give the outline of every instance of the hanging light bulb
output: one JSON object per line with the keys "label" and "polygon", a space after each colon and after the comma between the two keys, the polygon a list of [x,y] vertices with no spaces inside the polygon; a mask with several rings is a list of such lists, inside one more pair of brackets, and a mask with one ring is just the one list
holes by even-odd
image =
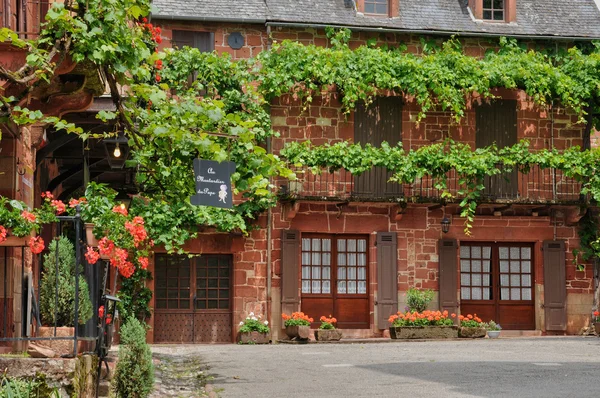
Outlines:
{"label": "hanging light bulb", "polygon": [[113,153],[114,157],[119,158],[121,156],[121,152],[119,147],[119,143],[117,141],[116,146]]}

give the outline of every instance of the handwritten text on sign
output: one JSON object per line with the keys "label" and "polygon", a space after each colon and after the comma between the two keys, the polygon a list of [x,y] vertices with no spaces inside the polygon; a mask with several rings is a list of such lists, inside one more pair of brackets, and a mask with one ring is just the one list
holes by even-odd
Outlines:
{"label": "handwritten text on sign", "polygon": [[235,162],[220,162],[208,160],[194,159],[194,165],[196,193],[191,198],[191,204],[196,205],[209,206],[223,208],[232,208],[231,175],[235,171],[236,167]]}

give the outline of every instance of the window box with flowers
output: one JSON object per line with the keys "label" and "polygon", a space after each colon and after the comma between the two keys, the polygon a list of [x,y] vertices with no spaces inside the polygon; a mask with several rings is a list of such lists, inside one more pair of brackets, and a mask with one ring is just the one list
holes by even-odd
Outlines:
{"label": "window box with flowers", "polygon": [[600,337],[600,311],[597,310],[593,312],[593,321],[596,334],[596,335]]}
{"label": "window box with flowers", "polygon": [[458,331],[453,320],[456,316],[454,313],[449,316],[448,311],[433,311],[428,310],[421,312],[414,312],[408,311],[405,313],[399,312],[395,315],[390,316],[388,320],[392,325],[389,329],[391,339],[439,339],[454,338],[458,337]]}
{"label": "window box with flowers", "polygon": [[466,316],[459,316],[460,323],[459,332],[459,337],[464,338],[481,338],[485,337],[487,333],[486,324],[475,314],[473,315],[469,314]]}
{"label": "window box with flowers", "polygon": [[333,325],[337,323],[337,319],[330,315],[329,318],[322,315],[320,319],[321,323],[319,329],[315,330],[314,334],[317,341],[327,342],[328,341],[339,341],[342,337],[342,332]]}
{"label": "window box with flowers", "polygon": [[270,340],[269,334],[271,329],[268,326],[268,321],[262,321],[261,316],[256,317],[254,313],[251,312],[246,319],[239,324],[239,344],[268,344]]}
{"label": "window box with flowers", "polygon": [[285,331],[289,338],[293,340],[306,341],[309,339],[310,329],[310,325],[314,319],[309,317],[302,312],[294,312],[291,316],[284,313],[281,315],[284,321]]}

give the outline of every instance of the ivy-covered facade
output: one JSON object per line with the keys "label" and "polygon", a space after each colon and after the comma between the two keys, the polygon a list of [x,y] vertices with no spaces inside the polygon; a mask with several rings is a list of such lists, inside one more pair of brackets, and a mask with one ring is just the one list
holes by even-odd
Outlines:
{"label": "ivy-covered facade", "polygon": [[[347,337],[372,337],[386,335],[388,316],[405,306],[404,293],[411,287],[434,289],[438,295],[436,306],[453,312],[476,313],[486,321],[493,319],[506,329],[546,334],[575,334],[588,325],[594,298],[594,267],[588,264],[580,271],[573,253],[579,246],[578,221],[592,207],[581,193],[581,182],[558,169],[534,167],[524,172],[512,171],[485,178],[473,220],[466,219],[461,203],[467,188],[456,172],[448,173],[445,192],[433,177],[419,177],[409,184],[388,182],[394,174],[378,167],[357,177],[332,165],[315,176],[308,166],[290,165],[298,180],[276,179],[281,201],[258,219],[258,228],[246,237],[208,233],[185,247],[203,256],[191,260],[165,255],[156,255],[153,287],[153,339],[157,342],[234,340],[236,325],[251,312],[269,317],[275,339],[284,338],[280,314],[301,310],[316,319],[332,314]],[[322,48],[334,46],[325,26],[350,26],[349,47],[405,48],[409,53],[425,54],[456,33],[464,53],[475,58],[499,47],[499,36],[513,36],[531,48],[565,48],[600,36],[593,27],[562,22],[549,31],[539,20],[561,18],[565,15],[549,6],[535,18],[526,12],[531,1],[506,2],[518,24],[491,24],[477,19],[477,1],[465,8],[456,2],[428,4],[427,26],[415,14],[416,1],[390,1],[394,16],[367,16],[360,2],[247,2],[242,5],[226,2],[194,4],[158,1],[153,22],[162,27],[165,47],[191,45],[203,50],[230,54],[234,60],[255,57],[285,39]],[[589,133],[578,112],[559,103],[541,107],[522,90],[494,89],[495,100],[471,95],[458,122],[455,114],[438,102],[425,111],[414,95],[388,90],[377,91],[366,108],[359,97],[348,106],[348,93],[329,85],[307,94],[301,81],[287,93],[279,93],[270,100],[271,124],[278,133],[265,147],[277,154],[289,143],[309,141],[314,145],[348,143],[401,145],[408,151],[452,140],[475,149],[495,144],[507,148],[527,139],[532,150],[551,149],[563,150],[574,146],[589,147]],[[570,11],[600,20],[600,13],[593,2],[572,4]],[[180,291],[189,292],[190,297],[177,295],[176,280]],[[292,76],[285,86],[295,86]]]}

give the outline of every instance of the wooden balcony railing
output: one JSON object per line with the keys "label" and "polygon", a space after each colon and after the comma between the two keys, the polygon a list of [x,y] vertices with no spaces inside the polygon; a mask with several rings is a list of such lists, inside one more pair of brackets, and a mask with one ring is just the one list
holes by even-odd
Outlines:
{"label": "wooden balcony railing", "polygon": [[[297,177],[296,181],[280,181],[281,195],[298,199],[328,201],[342,200],[353,201],[394,201],[407,200],[428,203],[442,202],[442,190],[437,188],[439,180],[428,177],[419,178],[411,184],[400,184],[387,182],[391,174],[382,169],[375,169],[360,176],[355,176],[343,169],[332,172],[324,170],[319,174],[315,174],[307,167],[291,167]],[[535,204],[558,203],[579,203],[584,199],[581,194],[581,183],[572,178],[565,176],[561,170],[532,166],[528,172],[508,172],[485,178],[483,182],[485,187],[481,199],[481,203],[512,203]],[[456,199],[464,198],[465,184],[461,184],[455,171],[451,171],[446,176],[447,191]]]}

